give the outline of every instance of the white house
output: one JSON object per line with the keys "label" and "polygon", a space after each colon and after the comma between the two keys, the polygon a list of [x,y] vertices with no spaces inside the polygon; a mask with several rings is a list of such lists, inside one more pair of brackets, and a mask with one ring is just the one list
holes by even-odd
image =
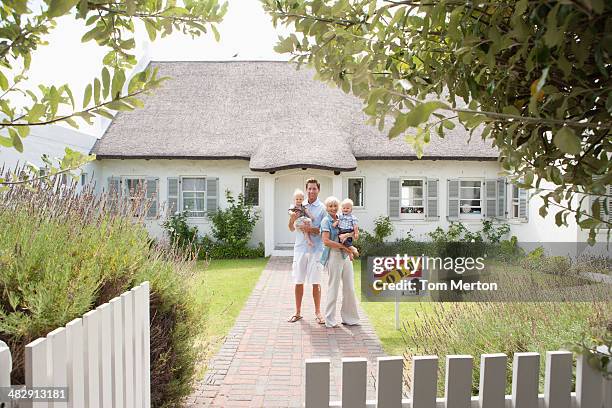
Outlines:
{"label": "white house", "polygon": [[205,211],[225,206],[224,192],[241,193],[262,213],[251,242],[264,242],[267,255],[284,252],[291,247],[293,238],[287,227],[287,211],[295,188],[303,188],[306,178],[315,177],[321,182],[321,198],[331,195],[353,198],[361,228],[372,231],[374,218],[387,214],[394,223],[396,238],[411,232],[416,238],[425,238],[427,233],[454,220],[463,221],[469,228],[478,229],[486,218],[505,219],[520,241],[577,242],[587,238],[576,225],[560,228],[554,225],[554,210],[545,220],[538,215],[539,202],[529,203],[528,193],[509,184],[502,177],[497,151],[476,135],[468,142],[468,136],[460,126],[447,132],[443,140],[434,136],[419,160],[410,145],[400,138],[392,140],[367,123],[360,99],[313,79],[313,72],[305,68],[299,70],[285,62],[153,62],[161,75],[170,77],[163,87],[144,99],[145,107],[132,112],[120,112],[91,152],[98,156],[94,165],[97,185],[127,191],[139,182],[146,182],[147,194],[154,201],[147,223],[153,236],[162,236],[161,222],[169,211],[188,210],[190,223],[206,234],[210,227]]}

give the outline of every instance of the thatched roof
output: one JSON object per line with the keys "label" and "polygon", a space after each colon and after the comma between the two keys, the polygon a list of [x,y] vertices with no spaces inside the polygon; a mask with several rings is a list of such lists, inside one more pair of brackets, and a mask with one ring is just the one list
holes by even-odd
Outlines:
{"label": "thatched roof", "polygon": [[[255,171],[268,171],[304,167],[346,171],[356,169],[356,160],[416,159],[416,154],[410,145],[400,138],[390,140],[373,126],[367,125],[361,100],[313,79],[313,71],[305,68],[298,70],[291,64],[284,62],[154,62],[162,76],[172,77],[163,87],[144,97],[145,108],[119,113],[105,134],[92,149],[99,159],[112,158],[241,159],[250,160],[250,168]],[[452,160],[496,160],[498,152],[476,135],[467,144],[468,134],[458,125],[451,131],[447,131],[443,140],[434,135],[425,149],[423,159]]]}

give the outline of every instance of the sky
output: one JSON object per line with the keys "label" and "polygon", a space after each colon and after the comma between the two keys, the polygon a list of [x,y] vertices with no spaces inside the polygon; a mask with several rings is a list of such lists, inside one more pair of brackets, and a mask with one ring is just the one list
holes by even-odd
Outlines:
{"label": "sky", "polygon": [[[273,49],[279,35],[287,31],[281,28],[275,29],[272,25],[270,17],[265,13],[258,0],[229,0],[229,8],[224,20],[218,27],[221,37],[219,42],[215,42],[212,32],[193,39],[181,33],[176,33],[150,43],[144,29],[137,29],[136,52],[143,66],[150,60],[166,61],[225,60],[286,60],[288,56],[277,54]],[[60,85],[69,83],[79,106],[85,87],[99,74],[102,67],[101,60],[108,50],[98,46],[93,42],[81,43],[80,39],[86,30],[83,20],[76,20],[70,15],[58,19],[57,27],[46,38],[50,45],[40,47],[34,54],[29,75],[29,84],[33,86],[40,83]],[[108,123],[98,123],[92,127],[82,126],[80,130],[93,135],[100,135]],[[43,0],[30,1],[30,7],[35,10]]]}

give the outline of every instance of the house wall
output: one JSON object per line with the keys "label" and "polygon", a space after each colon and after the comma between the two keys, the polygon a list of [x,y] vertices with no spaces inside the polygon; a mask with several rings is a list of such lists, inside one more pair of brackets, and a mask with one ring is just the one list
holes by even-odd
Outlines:
{"label": "house wall", "polygon": [[[344,174],[344,179],[357,176],[363,176],[365,185],[365,208],[354,212],[360,217],[362,226],[367,230],[373,230],[374,220],[380,214],[387,214],[387,179],[401,177],[422,177],[439,179],[439,212],[440,216],[438,221],[414,220],[400,220],[392,221],[394,228],[394,238],[404,237],[410,232],[415,239],[428,239],[427,234],[439,226],[446,228],[451,224],[447,218],[448,194],[446,180],[457,178],[476,178],[493,179],[501,177],[502,171],[500,164],[495,161],[386,161],[359,161],[357,171]],[[545,218],[540,217],[538,212],[541,200],[536,194],[530,200],[528,208],[529,216],[527,222],[508,219],[511,230],[510,235],[516,235],[519,241],[539,241],[544,242],[575,241],[577,236],[577,225],[559,229],[554,223],[554,210]],[[469,230],[476,231],[482,228],[482,220],[460,220]],[[506,199],[508,212],[510,208],[510,199]],[[510,187],[505,195],[510,198]]]}
{"label": "house wall", "polygon": [[[470,178],[494,179],[501,176],[501,167],[496,161],[451,161],[409,160],[358,161],[358,170],[335,175],[331,171],[315,170],[288,170],[278,171],[273,174],[250,171],[246,160],[179,160],[157,159],[153,160],[99,160],[94,163],[96,179],[99,186],[106,187],[108,176],[137,176],[158,177],[160,181],[159,191],[161,203],[165,202],[167,195],[167,177],[200,175],[219,178],[219,191],[229,190],[236,194],[242,191],[242,178],[247,176],[260,178],[260,216],[251,241],[253,245],[264,241],[268,255],[273,252],[275,244],[273,223],[265,227],[266,216],[286,223],[286,214],[279,215],[275,213],[275,185],[286,176],[302,173],[309,176],[325,176],[331,178],[333,194],[340,198],[345,195],[347,179],[351,177],[364,177],[364,207],[353,211],[359,219],[361,229],[373,231],[375,217],[388,214],[388,179],[407,177],[437,178],[439,182],[438,210],[440,215],[438,220],[394,220],[394,238],[404,237],[410,232],[415,239],[428,239],[427,234],[440,226],[445,229],[450,223],[447,219],[447,179]],[[528,221],[508,220],[512,235],[516,235],[521,242],[575,242],[578,237],[578,227],[574,224],[567,227],[556,227],[554,220],[555,209],[545,218],[539,216],[540,198],[536,196],[530,198]],[[205,218],[196,218],[189,221],[191,225],[197,226],[200,233],[209,233],[211,223]],[[160,219],[146,221],[153,236],[160,238],[164,235]],[[476,231],[482,228],[482,219],[462,221],[469,230]],[[219,201],[221,208],[227,204],[223,194]],[[506,196],[510,198],[510,190]]]}
{"label": "house wall", "polygon": [[[192,176],[218,177],[220,194],[219,205],[224,208],[227,204],[224,191],[229,190],[235,195],[242,192],[242,180],[244,176],[253,176],[258,177],[262,174],[249,171],[248,161],[242,160],[172,160],[166,159],[144,160],[134,160],[106,159],[97,161],[93,164],[95,168],[95,179],[99,190],[106,189],[109,177],[130,176],[159,177],[159,186],[160,208],[164,209],[167,196],[167,177]],[[164,232],[161,225],[166,214],[161,211],[158,219],[145,221],[152,236],[158,239],[164,238]],[[255,209],[260,213],[260,218],[256,224],[251,244],[256,245],[260,242],[264,242],[264,214],[259,207]],[[201,218],[190,218],[189,224],[197,227],[200,235],[210,233],[211,224],[205,216]],[[262,186],[260,184],[260,201],[262,209],[265,204]]]}

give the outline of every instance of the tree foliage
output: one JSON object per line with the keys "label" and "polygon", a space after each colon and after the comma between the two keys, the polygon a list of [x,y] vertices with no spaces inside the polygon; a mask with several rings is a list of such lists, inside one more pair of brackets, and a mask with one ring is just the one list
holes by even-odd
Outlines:
{"label": "tree foliage", "polygon": [[[443,0],[261,0],[275,23],[290,26],[294,32],[280,40],[276,48],[279,53],[291,53],[294,61],[314,67],[320,79],[334,83],[345,92],[351,92],[364,101],[365,111],[381,129],[389,129],[389,137],[401,136],[410,127],[418,130],[408,138],[420,155],[432,132],[444,137],[445,129],[452,129],[457,121],[468,130],[490,140],[499,151],[503,168],[521,188],[541,188],[544,180],[554,183],[555,187],[542,192],[544,200],[540,213],[545,216],[551,207],[561,208],[556,223],[565,224],[572,213],[582,228],[590,229],[591,242],[598,228],[611,228],[607,217],[599,217],[600,205],[607,206],[606,185],[612,184],[611,160],[612,98],[612,2],[601,0],[509,0],[483,1]],[[591,207],[588,195],[600,197]]]}
{"label": "tree foliage", "polygon": [[[211,30],[217,40],[219,35],[215,25],[220,22],[227,9],[227,3],[220,4],[218,0],[188,0],[181,6],[174,0],[44,0],[39,9],[30,8],[27,0],[7,0],[0,3],[0,148],[13,148],[20,152],[24,150],[22,139],[28,136],[31,127],[65,122],[76,129],[80,123],[91,123],[97,117],[113,118],[113,112],[130,110],[143,106],[139,96],[160,86],[165,78],[159,77],[156,70],[148,69],[130,75],[137,62],[134,50],[136,46],[135,33],[137,24],[143,24],[151,41],[177,31],[196,37]],[[101,73],[86,86],[81,104],[76,104],[70,86],[66,84],[61,86],[41,84],[33,90],[25,85],[33,53],[38,48],[47,45],[45,38],[57,25],[57,19],[65,14],[84,21],[88,30],[81,39],[83,43],[92,41],[108,50],[103,59]],[[87,157],[78,152],[67,149],[66,157],[56,164],[45,158],[51,174],[76,168],[94,157]],[[10,182],[19,182],[19,174],[9,175]],[[7,183],[6,179],[0,179],[0,185]]]}

